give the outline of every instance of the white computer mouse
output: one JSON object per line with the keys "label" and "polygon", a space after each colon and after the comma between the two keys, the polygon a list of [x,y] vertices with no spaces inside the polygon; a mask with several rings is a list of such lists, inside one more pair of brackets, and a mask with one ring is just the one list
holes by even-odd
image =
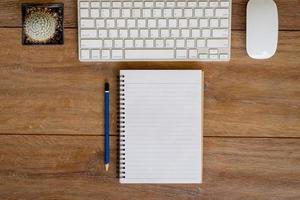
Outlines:
{"label": "white computer mouse", "polygon": [[247,7],[247,11],[246,34],[246,46],[248,55],[253,58],[258,59],[266,59],[272,57],[275,53],[277,48],[278,34],[278,13],[276,3],[272,0],[249,0]]}

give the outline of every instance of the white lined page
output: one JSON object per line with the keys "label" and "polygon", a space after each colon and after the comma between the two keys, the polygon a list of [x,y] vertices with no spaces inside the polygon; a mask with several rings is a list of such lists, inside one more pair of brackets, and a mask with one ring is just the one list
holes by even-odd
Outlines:
{"label": "white lined page", "polygon": [[202,71],[198,70],[121,70],[119,75],[124,76],[125,110],[125,174],[125,178],[120,179],[121,183],[202,183],[202,145],[203,79]]}

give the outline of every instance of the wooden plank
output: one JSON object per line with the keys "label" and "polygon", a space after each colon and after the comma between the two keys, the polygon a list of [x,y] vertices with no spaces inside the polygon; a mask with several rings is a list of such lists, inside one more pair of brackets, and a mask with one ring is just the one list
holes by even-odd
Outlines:
{"label": "wooden plank", "polygon": [[104,125],[104,101],[103,97],[105,80],[109,80],[111,84],[111,101],[111,133],[117,135],[117,102],[116,98],[117,92],[117,81],[116,79],[117,73],[112,72],[111,69],[105,69],[89,67],[79,68],[72,70],[60,68],[40,69],[34,69],[18,68],[14,70],[2,71],[0,81],[0,105],[0,130],[1,134],[13,134],[17,133],[26,134],[66,134],[103,135]]}
{"label": "wooden plank", "polygon": [[[0,67],[10,67],[14,68],[29,67],[64,67],[95,66],[102,67],[100,68],[127,67],[136,68],[141,66],[151,68],[154,64],[158,67],[171,68],[175,67],[188,68],[195,67],[196,64],[200,65],[205,62],[182,62],[178,65],[179,62],[100,62],[79,62],[78,57],[77,35],[77,31],[68,29],[65,32],[65,45],[39,46],[23,46],[21,43],[21,29],[19,28],[12,29],[0,28],[0,39],[2,47],[0,50]],[[299,64],[300,44],[299,39],[300,35],[300,31],[279,31],[279,38],[277,53],[271,59],[265,60],[257,60],[251,59],[247,56],[245,44],[245,31],[232,31],[231,58],[231,62],[208,62],[204,64],[210,68],[214,68],[217,66],[225,67],[223,66],[233,66],[235,67],[241,63],[246,67],[252,67],[257,65],[274,69],[281,68],[290,68]]]}
{"label": "wooden plank", "polygon": [[130,185],[119,184],[116,175],[116,137],[112,137],[111,153],[112,159],[110,172],[106,173],[103,166],[103,137],[99,136],[31,136],[18,135],[14,136],[0,136],[0,192],[0,199],[103,199],[111,200],[124,199],[196,199],[200,198],[207,199],[279,199],[300,199],[300,167],[300,139],[294,139],[230,138],[204,138],[204,182],[201,186],[196,184],[190,185],[171,185],[167,184],[163,185],[135,184]]}
{"label": "wooden plank", "polygon": [[[48,0],[5,0],[0,2],[0,27],[21,27],[21,3],[27,2],[34,3],[55,3],[58,1]],[[300,0],[276,0],[277,5],[279,14],[279,28],[282,30],[300,30],[300,19],[299,15],[300,5]],[[232,13],[232,29],[237,30],[245,30],[245,24],[246,8],[247,0],[233,0]],[[65,14],[65,27],[73,28],[77,27],[77,0],[61,0],[60,2],[64,3],[65,9],[64,8]]]}
{"label": "wooden plank", "polygon": [[21,3],[55,3],[59,2],[64,4],[64,26],[67,27],[76,27],[77,25],[77,0],[62,0],[58,1],[54,0],[4,0],[0,1],[0,27],[20,27],[23,25],[22,24]]}
{"label": "wooden plank", "polygon": [[[78,62],[76,50],[76,30],[66,30],[66,43],[62,46],[26,47],[20,44],[20,32],[15,29],[0,29],[0,41],[3,41],[0,50],[0,94],[0,134],[70,134],[79,134],[96,135],[103,134],[103,107],[102,100],[103,84],[106,79],[112,83],[112,91],[116,90],[116,77],[120,69],[203,69],[205,73],[205,98],[204,135],[209,136],[236,136],[259,137],[300,137],[300,69],[299,65],[300,55],[300,32],[280,31],[278,52],[272,59],[262,61],[250,59],[245,53],[245,32],[233,31],[232,58],[230,62],[138,62],[82,63]],[[117,92],[112,92],[113,101],[112,108],[112,127],[116,127],[116,115],[117,109],[115,103]],[[5,35],[11,36],[5,41]],[[113,129],[113,135],[117,130]]]}

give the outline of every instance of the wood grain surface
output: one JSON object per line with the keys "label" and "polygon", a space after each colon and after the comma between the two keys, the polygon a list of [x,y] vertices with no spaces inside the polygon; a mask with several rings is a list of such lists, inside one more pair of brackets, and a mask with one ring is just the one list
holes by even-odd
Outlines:
{"label": "wood grain surface", "polygon": [[[232,45],[230,62],[124,62],[82,63],[78,62],[77,31],[77,0],[61,0],[65,7],[65,44],[60,46],[21,46],[21,3],[54,3],[59,2],[52,0],[1,0],[0,5],[0,182],[0,200],[7,200],[68,200],[95,200],[141,200],[186,200],[220,200],[300,199],[300,54],[300,0],[276,0],[279,13],[279,40],[277,52],[270,60],[253,60],[248,57],[245,50],[245,17],[247,0],[233,0],[232,15]],[[205,74],[204,131],[204,183],[200,185],[152,185],[146,184],[120,185],[116,176],[117,155],[116,106],[116,77],[120,69],[203,69]],[[106,79],[111,83],[112,91],[111,96],[112,156],[111,169],[107,174],[104,170],[103,161],[103,84]]]}
{"label": "wood grain surface", "polygon": [[21,136],[0,136],[0,151],[1,155],[0,176],[0,199],[22,199],[25,195],[26,199],[103,199],[109,200],[128,199],[186,199],[197,199],[201,197],[205,199],[281,199],[285,198],[294,199],[300,198],[299,190],[300,186],[300,139],[272,139],[254,138],[246,140],[242,138],[220,138],[210,137],[204,139],[204,183],[200,186],[196,184],[179,185],[119,184],[116,178],[116,137],[112,137],[112,166],[110,171],[106,173],[103,166],[103,136]]}
{"label": "wood grain surface", "polygon": [[[54,0],[2,0],[0,3],[0,27],[21,27],[22,23],[21,18],[21,3],[44,3],[42,2],[50,3],[55,3],[59,2],[64,3],[64,15],[65,27],[69,28],[73,28],[77,27],[77,0],[62,0],[58,1]],[[277,4],[279,16],[279,26],[280,30],[300,30],[300,16],[299,12],[300,8],[300,0],[274,0]],[[232,28],[236,30],[245,30],[245,25],[246,17],[245,19],[246,5],[249,0],[232,0]]]}
{"label": "wood grain surface", "polygon": [[[119,69],[185,69],[203,69],[205,73],[205,102],[204,135],[209,136],[291,137],[300,137],[300,67],[299,63],[300,51],[300,31],[280,31],[278,53],[271,59],[264,61],[253,60],[246,56],[244,41],[245,37],[244,31],[233,31],[232,38],[232,59],[229,63],[211,62],[202,63],[192,62],[136,62],[114,63],[79,63],[77,53],[76,30],[66,30],[66,43],[62,46],[54,46],[34,47],[22,46],[19,42],[19,30],[13,29],[0,29],[0,39],[5,47],[0,49],[0,90],[3,94],[0,98],[0,108],[5,114],[0,121],[0,134],[45,134],[74,134],[103,135],[103,82],[108,79],[112,84],[112,91],[116,91],[116,79]],[[113,114],[112,119],[112,127],[116,127],[115,122],[116,106],[112,103]],[[116,92],[112,92],[112,102],[116,102]],[[5,35],[11,35],[9,39],[5,41]],[[112,135],[117,133],[113,130]]]}

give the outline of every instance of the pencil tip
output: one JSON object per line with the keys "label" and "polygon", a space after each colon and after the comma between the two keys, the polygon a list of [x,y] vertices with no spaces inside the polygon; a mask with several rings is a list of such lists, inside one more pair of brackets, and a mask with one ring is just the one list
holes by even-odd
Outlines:
{"label": "pencil tip", "polygon": [[109,84],[107,83],[105,83],[105,91],[109,91]]}
{"label": "pencil tip", "polygon": [[109,164],[105,164],[105,169],[107,172],[109,168]]}

